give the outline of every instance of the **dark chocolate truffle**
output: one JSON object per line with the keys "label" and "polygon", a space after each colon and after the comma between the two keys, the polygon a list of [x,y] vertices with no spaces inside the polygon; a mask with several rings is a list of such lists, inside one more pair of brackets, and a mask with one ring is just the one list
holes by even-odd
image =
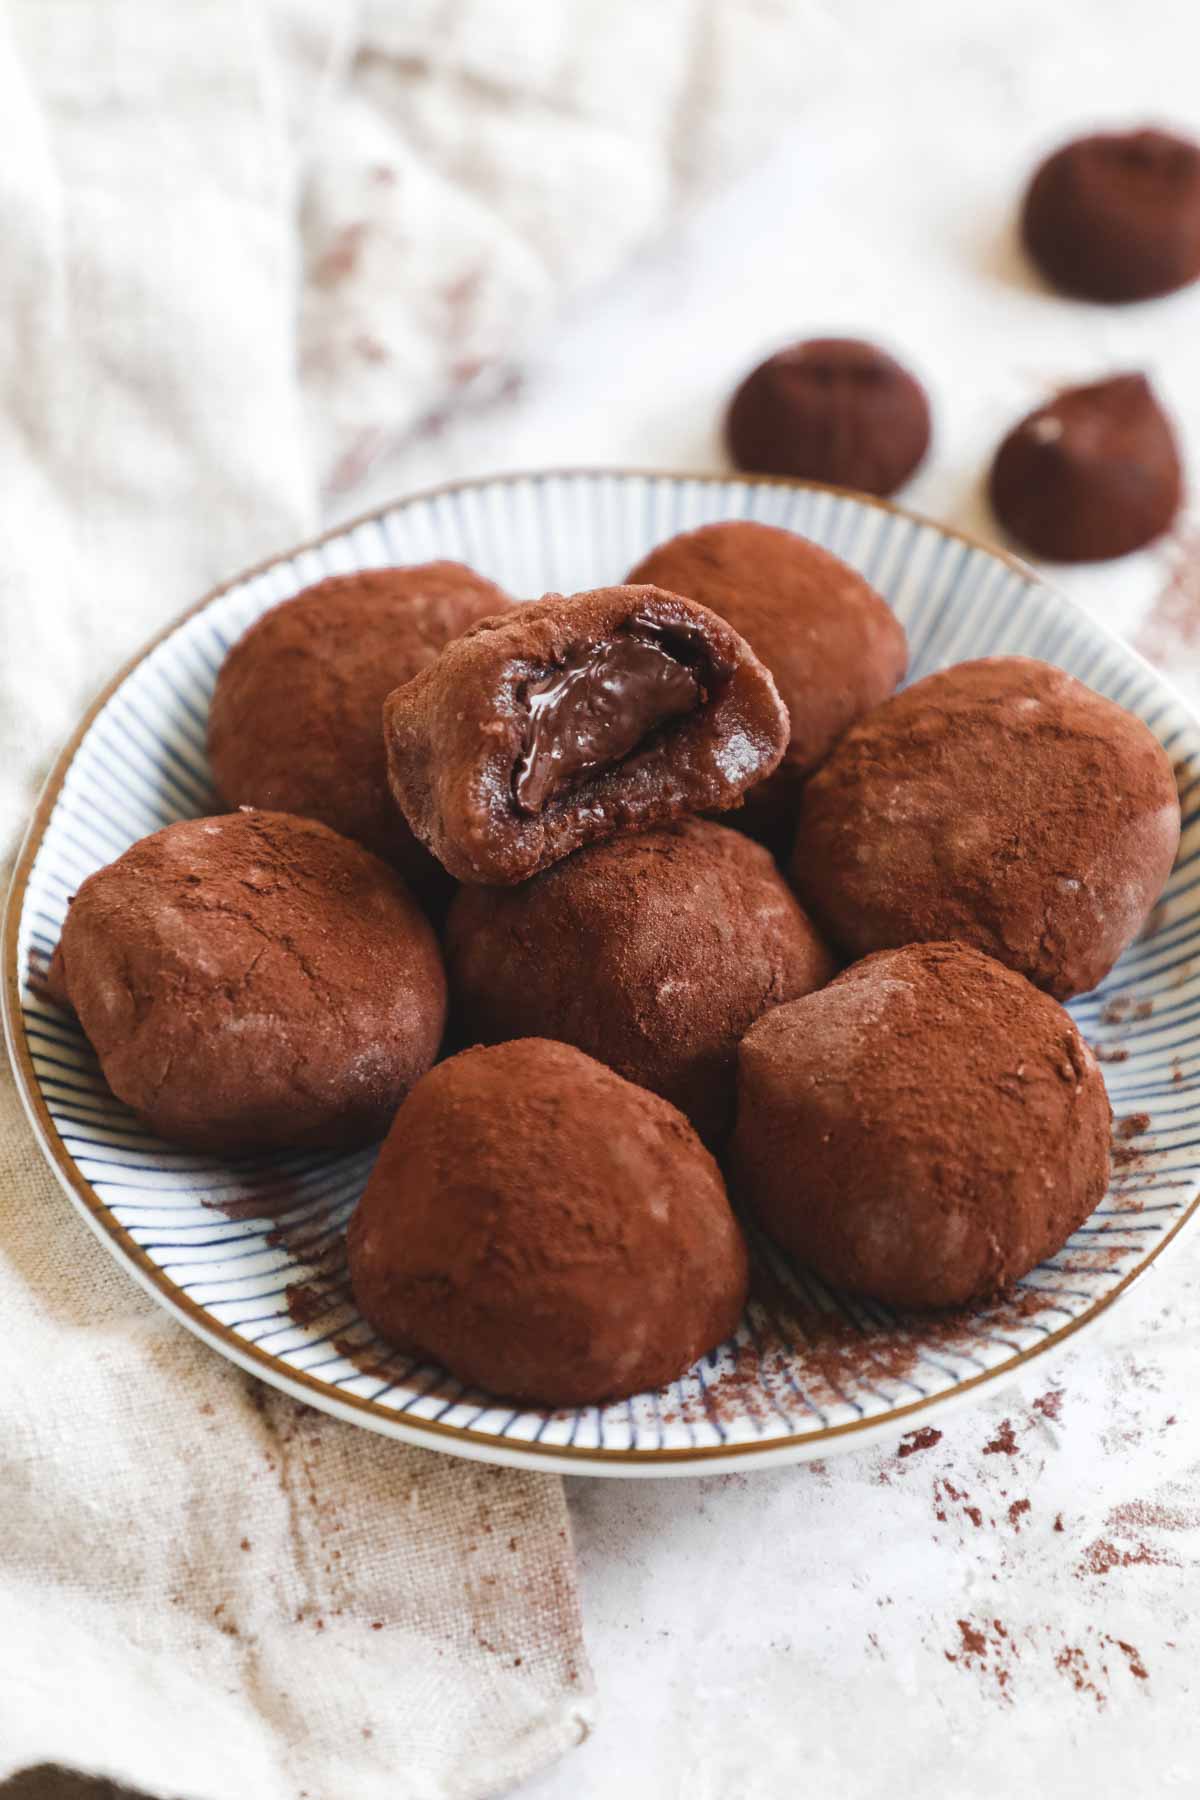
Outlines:
{"label": "dark chocolate truffle", "polygon": [[1200,144],[1154,128],[1123,133],[1085,136],[1068,143],[1039,165],[1025,197],[1020,226],[1028,251],[1047,280],[1067,294],[1108,302],[1136,301],[1168,293],[1193,281],[1200,273]]}
{"label": "dark chocolate truffle", "polygon": [[749,792],[746,811],[766,829],[776,814],[790,823],[800,782],[818,765],[845,728],[892,693],[907,670],[907,645],[903,627],[882,598],[854,569],[811,541],[789,531],[747,520],[709,524],[656,547],[629,575],[630,582],[646,582],[687,596],[726,619],[770,669],[790,717],[791,737],[778,772]]}
{"label": "dark chocolate truffle", "polygon": [[435,1068],[413,1091],[397,1116],[350,1226],[347,1250],[354,1295],[365,1316],[386,1339],[439,1361],[465,1383],[524,1401],[573,1406],[615,1399],[666,1385],[735,1331],[747,1292],[747,1254],[717,1166],[675,1108],[565,1044],[527,1039],[463,1052]]}
{"label": "dark chocolate truffle", "polygon": [[836,1287],[901,1306],[948,1308],[993,1296],[1058,1250],[1103,1199],[1109,1176],[1111,1111],[1098,1065],[1066,1011],[1023,978],[968,946],[933,942],[869,956],[820,992],[771,1012],[751,1029],[739,1052],[739,1107],[733,1151],[735,1191],[788,1253]]}
{"label": "dark chocolate truffle", "polygon": [[791,345],[760,364],[743,380],[731,403],[726,424],[727,444],[736,467],[747,471],[817,480],[880,495],[891,494],[911,476],[928,450],[931,427],[928,399],[921,385],[901,364],[873,344],[851,339],[816,339]]}
{"label": "dark chocolate truffle", "polygon": [[645,828],[694,811],[722,811],[737,804],[746,790],[775,769],[787,744],[788,718],[772,680],[749,646],[719,617],[686,599],[648,587],[627,586],[546,598],[474,627],[446,649],[434,665],[388,697],[384,711],[391,788],[416,836],[463,882],[509,885],[526,879],[570,852],[614,833]]}
{"label": "dark chocolate truffle", "polygon": [[732,1120],[736,1045],[750,1024],[770,1007],[809,992],[833,976],[833,961],[764,848],[714,822],[691,820],[591,846],[516,888],[460,887],[449,917],[445,952],[461,1030],[468,1039],[493,1043],[529,1035],[569,1042],[679,1106],[707,1142],[718,1142]]}
{"label": "dark chocolate truffle", "polygon": [[1043,558],[1066,562],[1106,560],[1138,550],[1168,529],[1183,499],[1183,472],[1173,431],[1144,375],[1128,374],[1064,391],[1023,419],[1004,439],[996,455],[990,477],[990,498],[998,520],[1019,543]]}
{"label": "dark chocolate truffle", "polygon": [[330,578],[266,612],[232,647],[220,671],[211,703],[208,731],[209,754],[218,786],[228,806],[249,805],[315,818],[394,863],[413,880],[430,874],[430,859],[413,838],[388,791],[381,713],[386,695],[433,662],[445,644],[475,622],[512,604],[503,591],[459,563],[438,562],[409,567],[376,569]]}
{"label": "dark chocolate truffle", "polygon": [[142,840],[83,883],[66,917],[60,946],[68,995],[113,1092],[162,1136],[196,1149],[222,1151],[365,1144],[384,1135],[398,1104],[436,1055],[445,1021],[445,979],[433,931],[399,877],[382,861],[316,822],[275,813],[248,812],[176,823]]}
{"label": "dark chocolate truffle", "polygon": [[1170,758],[1138,718],[1050,665],[1017,656],[964,663],[916,682],[852,727],[805,789],[790,872],[800,899],[850,956],[918,941],[954,938],[973,943],[1062,1000],[1095,987],[1138,933],[1170,873],[1179,842],[1180,812]]}

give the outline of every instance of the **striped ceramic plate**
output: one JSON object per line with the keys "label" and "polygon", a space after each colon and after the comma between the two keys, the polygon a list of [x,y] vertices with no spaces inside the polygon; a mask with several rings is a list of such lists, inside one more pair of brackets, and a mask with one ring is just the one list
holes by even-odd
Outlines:
{"label": "striped ceramic plate", "polygon": [[[1151,668],[1015,561],[892,508],[819,488],[749,480],[579,471],[489,479],[419,496],[339,531],[223,588],[150,647],[90,712],[50,777],[17,871],[6,929],[6,1029],[29,1115],[62,1185],[118,1259],[204,1340],[267,1380],[347,1419],[430,1446],[507,1463],[624,1475],[696,1471],[802,1458],[911,1426],[1092,1322],[1142,1273],[1193,1212],[1200,1164],[1200,872],[1195,800],[1200,791],[1200,728]],[[204,748],[206,706],[223,653],[261,611],[329,573],[441,557],[462,558],[519,595],[613,582],[654,543],[683,528],[728,517],[751,517],[808,533],[862,570],[893,604],[910,633],[914,676],[984,652],[1020,652],[1053,661],[1143,717],[1175,759],[1186,817],[1182,851],[1163,905],[1103,988],[1072,1009],[1102,1058],[1120,1130],[1114,1185],[1097,1214],[1003,1304],[932,1321],[846,1300],[778,1265],[760,1244],[755,1296],[737,1336],[669,1389],[598,1410],[519,1411],[375,1342],[347,1295],[341,1249],[344,1224],[370,1168],[371,1153],[214,1160],[157,1142],[111,1097],[77,1028],[39,994],[40,978],[70,897],[82,880],[143,834],[214,805]]]}

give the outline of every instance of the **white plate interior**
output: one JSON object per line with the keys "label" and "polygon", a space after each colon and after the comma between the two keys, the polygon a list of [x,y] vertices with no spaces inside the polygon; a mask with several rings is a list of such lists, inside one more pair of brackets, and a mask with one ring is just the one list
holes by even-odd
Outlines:
{"label": "white plate interior", "polygon": [[[1191,1208],[1200,1164],[1200,954],[1196,806],[1200,729],[1160,678],[1136,656],[1018,565],[920,520],[831,491],[745,480],[582,472],[492,479],[407,500],[232,585],[179,625],[136,666],[98,711],[72,755],[28,869],[16,938],[18,1004],[8,1022],[27,1099],[63,1182],[114,1250],[187,1322],[238,1360],[314,1402],[388,1432],[490,1459],[610,1473],[699,1471],[720,1464],[821,1454],[871,1429],[924,1422],[909,1410],[948,1401],[1090,1318],[1138,1273]],[[1148,928],[1101,989],[1070,1009],[1100,1055],[1120,1129],[1113,1188],[1096,1214],[1004,1304],[933,1321],[838,1297],[758,1248],[759,1287],[737,1336],[667,1390],[610,1406],[548,1412],[514,1408],[455,1382],[441,1369],[390,1353],[358,1316],[345,1282],[341,1237],[374,1153],[285,1155],[221,1161],[175,1149],[152,1137],[108,1091],[79,1029],[38,992],[69,898],[85,877],[151,830],[214,808],[204,745],[206,705],[225,650],[262,611],[330,573],[446,557],[462,559],[519,596],[612,583],[662,538],[707,521],[746,516],[807,533],[863,571],[904,620],[912,651],[911,679],[972,656],[1015,651],[1054,662],[1144,718],[1173,756],[1184,807],[1184,843],[1166,895]]]}

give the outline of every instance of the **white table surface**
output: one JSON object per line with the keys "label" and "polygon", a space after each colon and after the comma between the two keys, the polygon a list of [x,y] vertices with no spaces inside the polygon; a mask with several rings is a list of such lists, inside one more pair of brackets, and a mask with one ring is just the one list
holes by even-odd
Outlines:
{"label": "white table surface", "polygon": [[[809,1790],[839,1800],[930,1794],[939,1800],[1200,1793],[1200,1231],[1193,1231],[1098,1330],[1030,1369],[1017,1389],[946,1420],[940,1441],[910,1454],[853,1452],[809,1468],[691,1480],[568,1482],[601,1716],[590,1742],[524,1791],[538,1800],[762,1800]],[[900,499],[960,526],[994,536],[979,485],[1001,433],[1056,385],[1129,366],[1151,372],[1200,464],[1200,289],[1136,308],[1108,310],[1057,300],[1032,279],[1012,239],[1012,208],[1034,156],[1079,126],[1166,120],[1200,131],[1200,8],[1194,1],[1012,0],[991,8],[940,0],[901,9],[852,2],[833,15],[846,52],[826,102],[780,144],[772,162],[691,220],[531,352],[512,391],[480,413],[426,430],[350,498],[349,511],[452,476],[585,462],[704,469],[723,467],[717,421],[733,382],[759,355],[794,336],[843,331],[884,341],[926,379],[936,410],[933,454]],[[1171,544],[1107,567],[1052,575],[1101,617],[1154,648],[1193,697],[1200,695],[1200,549],[1192,548],[1197,647],[1154,606],[1188,547],[1184,529]]]}

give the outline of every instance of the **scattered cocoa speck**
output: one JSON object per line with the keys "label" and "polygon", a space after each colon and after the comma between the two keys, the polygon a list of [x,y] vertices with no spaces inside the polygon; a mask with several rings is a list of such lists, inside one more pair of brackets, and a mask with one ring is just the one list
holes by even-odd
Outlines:
{"label": "scattered cocoa speck", "polygon": [[1103,1045],[1092,1043],[1090,1047],[1097,1061],[1101,1063],[1119,1064],[1127,1061],[1130,1055],[1129,1049],[1124,1047]]}
{"label": "scattered cocoa speck", "polygon": [[1115,1645],[1126,1656],[1131,1674],[1139,1680],[1149,1680],[1148,1672],[1137,1649],[1132,1645],[1123,1640],[1109,1637],[1105,1640]]}
{"label": "scattered cocoa speck", "polygon": [[1013,1528],[1019,1531],[1021,1516],[1030,1512],[1032,1506],[1028,1498],[1013,1501],[1008,1510],[1008,1519]]}
{"label": "scattered cocoa speck", "polygon": [[251,1550],[251,1541],[247,1538],[244,1537],[240,1542],[240,1549],[245,1552]]}
{"label": "scattered cocoa speck", "polygon": [[1099,1016],[1100,1022],[1106,1024],[1118,1024],[1123,1022],[1128,1018],[1133,1003],[1129,996],[1121,995],[1106,1002],[1101,1009]]}
{"label": "scattered cocoa speck", "polygon": [[926,1426],[907,1434],[898,1445],[897,1456],[905,1459],[913,1454],[933,1447],[942,1440],[943,1435],[941,1431],[935,1428]]}
{"label": "scattered cocoa speck", "polygon": [[315,263],[311,272],[314,283],[319,286],[330,286],[350,275],[356,268],[368,229],[366,221],[357,221],[343,227]]}
{"label": "scattered cocoa speck", "polygon": [[513,1658],[513,1667],[521,1667],[523,1663],[523,1658],[519,1655]]}
{"label": "scattered cocoa speck", "polygon": [[1093,1696],[1098,1709],[1105,1705],[1105,1698],[1090,1676],[1089,1665],[1081,1647],[1065,1647],[1055,1656],[1055,1667],[1071,1681],[1076,1692],[1087,1692]]}
{"label": "scattered cocoa speck", "polygon": [[371,1740],[374,1734],[372,1728],[364,1725],[361,1729],[361,1735],[364,1740]]}
{"label": "scattered cocoa speck", "polygon": [[1054,1519],[1053,1530],[1060,1533],[1064,1531],[1063,1515],[1059,1512]]}
{"label": "scattered cocoa speck", "polygon": [[979,1630],[971,1625],[967,1620],[959,1619],[957,1623],[960,1631],[963,1651],[968,1654],[984,1656],[987,1650],[986,1638]]}
{"label": "scattered cocoa speck", "polygon": [[980,1509],[975,1506],[968,1506],[964,1508],[965,1514],[971,1521],[976,1528],[981,1528],[982,1524],[982,1514]]}
{"label": "scattered cocoa speck", "polygon": [[983,1454],[996,1454],[1017,1455],[1018,1447],[1010,1419],[1004,1419],[994,1438],[984,1445]]}
{"label": "scattered cocoa speck", "polygon": [[508,1547],[510,1552],[516,1552],[518,1548],[518,1541],[516,1537],[510,1537],[508,1541]]}
{"label": "scattered cocoa speck", "polygon": [[325,1629],[325,1623],[323,1618],[317,1618],[314,1622],[314,1627],[316,1631],[320,1632]]}
{"label": "scattered cocoa speck", "polygon": [[1056,1422],[1060,1421],[1063,1391],[1059,1389],[1051,1389],[1044,1394],[1035,1398],[1032,1402],[1033,1410],[1039,1413],[1049,1421]]}
{"label": "scattered cocoa speck", "polygon": [[1121,1120],[1116,1127],[1117,1136],[1125,1141],[1145,1133],[1151,1123],[1150,1115],[1144,1112],[1129,1115]]}
{"label": "scattered cocoa speck", "polygon": [[382,1621],[373,1621],[370,1628],[374,1631],[379,1631],[383,1629],[383,1625]]}
{"label": "scattered cocoa speck", "polygon": [[199,1413],[204,1416],[213,1416],[215,1409],[211,1401],[205,1401],[198,1406]]}
{"label": "scattered cocoa speck", "polygon": [[381,364],[390,360],[390,354],[385,344],[377,337],[368,333],[358,333],[353,340],[353,347],[361,360],[374,364]]}
{"label": "scattered cocoa speck", "polygon": [[1177,1416],[1173,1414],[1167,1417],[1164,1422],[1166,1426],[1174,1426],[1177,1422]]}

